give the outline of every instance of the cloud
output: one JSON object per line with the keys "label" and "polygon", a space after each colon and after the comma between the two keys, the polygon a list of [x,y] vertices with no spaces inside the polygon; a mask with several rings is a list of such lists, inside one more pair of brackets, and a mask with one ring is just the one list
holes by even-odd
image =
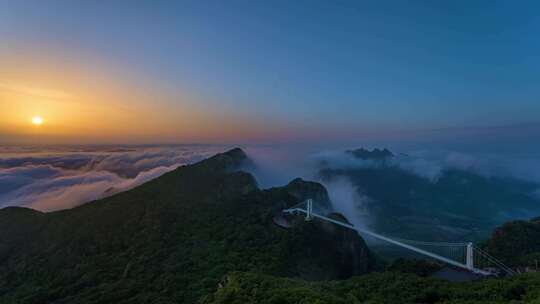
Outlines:
{"label": "cloud", "polygon": [[[426,178],[433,182],[438,180],[445,170],[456,169],[471,172],[486,177],[500,177],[517,179],[530,182],[540,183],[540,157],[523,156],[519,155],[487,154],[475,154],[452,151],[432,150],[420,150],[398,154],[386,162],[385,165],[395,166],[419,176]],[[305,156],[311,161],[312,165],[320,168],[343,169],[377,168],[383,165],[380,161],[358,159],[348,153],[341,151],[324,151]]]}
{"label": "cloud", "polygon": [[122,191],[128,190],[176,168],[181,165],[192,163],[224,150],[223,146],[156,146],[144,147],[114,148],[108,147],[85,149],[69,147],[59,148],[21,150],[26,152],[10,153],[3,157],[0,153],[0,207],[13,206],[24,206],[43,211],[50,211],[69,208]]}
{"label": "cloud", "polygon": [[9,200],[9,205],[15,205],[24,206],[43,211],[49,211],[70,208],[91,200],[98,199],[106,196],[105,191],[112,186],[121,182],[121,178],[110,172],[86,172],[86,173],[69,176],[63,176],[52,179],[45,179],[36,181],[9,194],[4,200]]}
{"label": "cloud", "polygon": [[151,169],[140,173],[134,178],[128,179],[124,179],[113,187],[108,189],[106,193],[115,193],[127,190],[140,185],[144,183],[162,175],[163,174],[175,169],[180,165],[167,166],[169,167],[162,166]]}
{"label": "cloud", "polygon": [[247,166],[244,170],[254,175],[260,187],[265,188],[280,186],[287,184],[296,177],[301,177],[305,179],[312,179],[315,175],[315,168],[307,161],[306,157],[310,152],[307,150],[299,148],[281,147],[247,147],[245,150],[248,156],[253,162],[254,166]]}
{"label": "cloud", "polygon": [[[135,187],[181,165],[195,162],[227,149],[223,146],[190,145],[192,146],[90,146],[68,147],[0,147],[0,208],[13,205],[29,207],[45,211],[64,209]],[[248,147],[246,151],[255,164],[254,168],[246,168],[249,172],[253,173],[262,188],[285,185],[296,177],[322,182],[327,188],[332,199],[336,201],[336,209],[350,213],[353,207],[362,209],[368,198],[350,196],[358,192],[346,181],[321,181],[319,174],[321,168],[343,169],[370,168],[381,166],[380,162],[358,159],[342,151],[304,149],[287,147],[259,147]],[[490,154],[470,154],[458,152],[426,150],[398,154],[388,163],[436,183],[445,170],[452,168],[470,171],[485,176],[511,177],[540,184],[540,158]],[[348,200],[354,203],[348,207],[338,202]],[[367,222],[368,218],[362,214],[362,222]],[[532,194],[540,198],[540,190]]]}
{"label": "cloud", "polygon": [[133,149],[111,148],[109,147],[102,150],[88,149],[88,151],[72,151],[68,152],[61,150],[33,150],[27,155],[23,152],[17,152],[10,151],[11,154],[20,153],[21,156],[13,157],[0,158],[0,168],[6,168],[23,167],[31,165],[50,165],[59,168],[72,170],[91,171],[107,171],[112,172],[124,177],[128,177],[132,178],[141,172],[160,166],[171,166],[177,164],[182,164],[200,160],[222,150],[219,146],[187,146],[192,148],[176,146],[148,147]]}
{"label": "cloud", "polygon": [[58,99],[67,99],[72,98],[74,96],[64,91],[51,89],[41,88],[22,85],[4,82],[0,82],[0,91],[4,90],[12,92],[18,94],[31,96],[43,98]]}
{"label": "cloud", "polygon": [[28,184],[37,179],[53,178],[62,174],[61,170],[53,167],[49,165],[31,165],[24,167],[20,167],[10,168],[2,170],[0,168],[0,194],[15,190]]}
{"label": "cloud", "polygon": [[368,211],[368,204],[370,203],[371,199],[365,195],[361,194],[355,186],[350,181],[350,180],[344,177],[340,177],[332,180],[323,182],[324,186],[326,187],[334,210],[346,216],[347,219],[356,227],[366,228],[371,224],[370,215]]}
{"label": "cloud", "polygon": [[516,179],[528,182],[540,183],[540,158],[527,156],[496,154],[473,154],[451,151],[421,151],[419,152],[412,152],[406,157],[400,157],[396,158],[395,163],[402,168],[435,181],[440,177],[444,170],[451,169],[456,169],[471,172],[486,177],[495,177]]}

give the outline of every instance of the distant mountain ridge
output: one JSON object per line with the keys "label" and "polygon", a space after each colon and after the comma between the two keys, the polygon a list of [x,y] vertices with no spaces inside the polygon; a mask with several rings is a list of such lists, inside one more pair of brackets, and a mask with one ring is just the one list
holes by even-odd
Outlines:
{"label": "distant mountain ridge", "polygon": [[[341,166],[333,167],[331,162],[321,163],[318,173],[320,179],[327,184],[345,178],[350,181],[359,196],[365,198],[362,203],[363,210],[370,215],[371,228],[381,233],[402,238],[437,241],[485,240],[495,227],[510,219],[527,217],[540,211],[540,200],[531,195],[540,185],[534,183],[508,178],[483,176],[472,171],[444,167],[440,176],[434,181],[403,168],[392,152],[386,149],[377,149],[369,150],[361,148],[344,152],[362,160],[374,161],[377,165],[356,166]],[[531,214],[523,214],[524,209]]]}
{"label": "distant mountain ridge", "polygon": [[382,149],[374,148],[374,149],[370,151],[367,149],[363,148],[359,148],[359,149],[350,150],[346,150],[345,152],[354,156],[355,157],[359,159],[366,160],[384,160],[390,158],[394,156],[394,154],[387,149],[386,148]]}
{"label": "distant mountain ridge", "polygon": [[237,148],[191,165],[182,166],[136,188],[68,210],[44,213],[24,208],[13,207],[0,210],[0,303],[193,303],[214,292],[223,276],[232,271],[244,271],[312,280],[340,279],[368,272],[374,265],[372,256],[362,239],[354,232],[318,222],[304,222],[301,217],[291,219],[295,225],[287,230],[272,223],[273,216],[284,208],[294,205],[309,197],[328,205],[328,194],[322,185],[297,179],[285,186],[264,190],[259,189],[253,175],[237,170],[250,160],[244,152]]}

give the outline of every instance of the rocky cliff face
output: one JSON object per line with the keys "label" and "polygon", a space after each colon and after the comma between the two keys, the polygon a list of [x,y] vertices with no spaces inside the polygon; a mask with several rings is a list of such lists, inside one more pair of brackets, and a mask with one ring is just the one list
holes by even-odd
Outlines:
{"label": "rocky cliff face", "polygon": [[184,166],[131,190],[69,210],[49,213],[42,213],[22,208],[7,208],[0,211],[0,303],[143,303],[156,302],[193,303],[216,289],[220,280],[231,271],[246,271],[314,280],[343,278],[368,271],[372,263],[371,256],[362,239],[356,234],[316,221],[304,222],[301,217],[290,219],[296,223],[289,230],[279,227],[272,223],[272,217],[284,207],[291,206],[306,198],[314,198],[323,205],[328,204],[328,194],[320,184],[296,180],[283,187],[260,190],[251,174],[236,170],[248,159],[242,150],[234,149],[192,165]]}

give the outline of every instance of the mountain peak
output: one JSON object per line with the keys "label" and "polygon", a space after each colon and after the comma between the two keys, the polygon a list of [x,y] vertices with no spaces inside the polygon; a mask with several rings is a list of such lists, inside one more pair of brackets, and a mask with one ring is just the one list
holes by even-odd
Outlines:
{"label": "mountain peak", "polygon": [[217,154],[214,156],[208,159],[207,161],[212,162],[222,162],[227,166],[234,167],[238,167],[240,166],[249,159],[247,155],[242,149],[237,147],[229,150],[225,152]]}
{"label": "mountain peak", "polygon": [[250,164],[250,161],[247,155],[242,149],[238,148],[234,148],[232,149],[215,155],[198,163],[192,165],[192,166],[209,173],[226,172],[233,171]]}
{"label": "mountain peak", "polygon": [[314,200],[319,207],[326,209],[331,209],[329,196],[327,190],[322,184],[315,182],[310,181],[306,181],[300,178],[296,178],[284,187],[288,193],[294,197],[299,201],[303,201],[309,198]]}
{"label": "mountain peak", "polygon": [[360,149],[348,150],[345,152],[351,154],[356,158],[358,158],[364,160],[385,160],[385,159],[393,157],[394,155],[392,152],[385,148],[384,149],[380,149],[376,148],[370,151],[370,150],[363,148],[358,148]]}

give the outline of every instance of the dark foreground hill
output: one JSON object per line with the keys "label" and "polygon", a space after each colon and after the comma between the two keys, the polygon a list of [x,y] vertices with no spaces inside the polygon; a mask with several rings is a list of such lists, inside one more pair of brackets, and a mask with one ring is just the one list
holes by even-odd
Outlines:
{"label": "dark foreground hill", "polygon": [[371,256],[362,239],[350,231],[316,222],[307,223],[300,220],[292,229],[284,229],[273,224],[272,219],[275,213],[308,197],[316,197],[321,205],[329,202],[326,190],[319,184],[296,180],[283,187],[266,190],[259,190],[251,174],[235,170],[247,159],[242,149],[235,149],[192,165],[181,167],[134,189],[69,210],[49,213],[44,213],[22,208],[6,208],[0,211],[0,303],[194,303],[214,292],[225,275],[233,270],[312,280],[341,279],[367,272],[374,265]]}
{"label": "dark foreground hill", "polygon": [[405,262],[405,267],[390,267],[391,271],[372,273],[339,281],[308,282],[304,280],[283,278],[252,273],[234,272],[225,277],[216,292],[205,299],[205,304],[269,304],[318,303],[337,304],[360,303],[397,303],[401,304],[414,303],[490,304],[525,303],[540,304],[540,217],[529,221],[514,221],[506,223],[494,230],[492,237],[486,242],[485,250],[496,256],[515,269],[529,272],[503,278],[490,278],[469,282],[449,282],[427,277],[419,272],[427,264],[411,261]]}

